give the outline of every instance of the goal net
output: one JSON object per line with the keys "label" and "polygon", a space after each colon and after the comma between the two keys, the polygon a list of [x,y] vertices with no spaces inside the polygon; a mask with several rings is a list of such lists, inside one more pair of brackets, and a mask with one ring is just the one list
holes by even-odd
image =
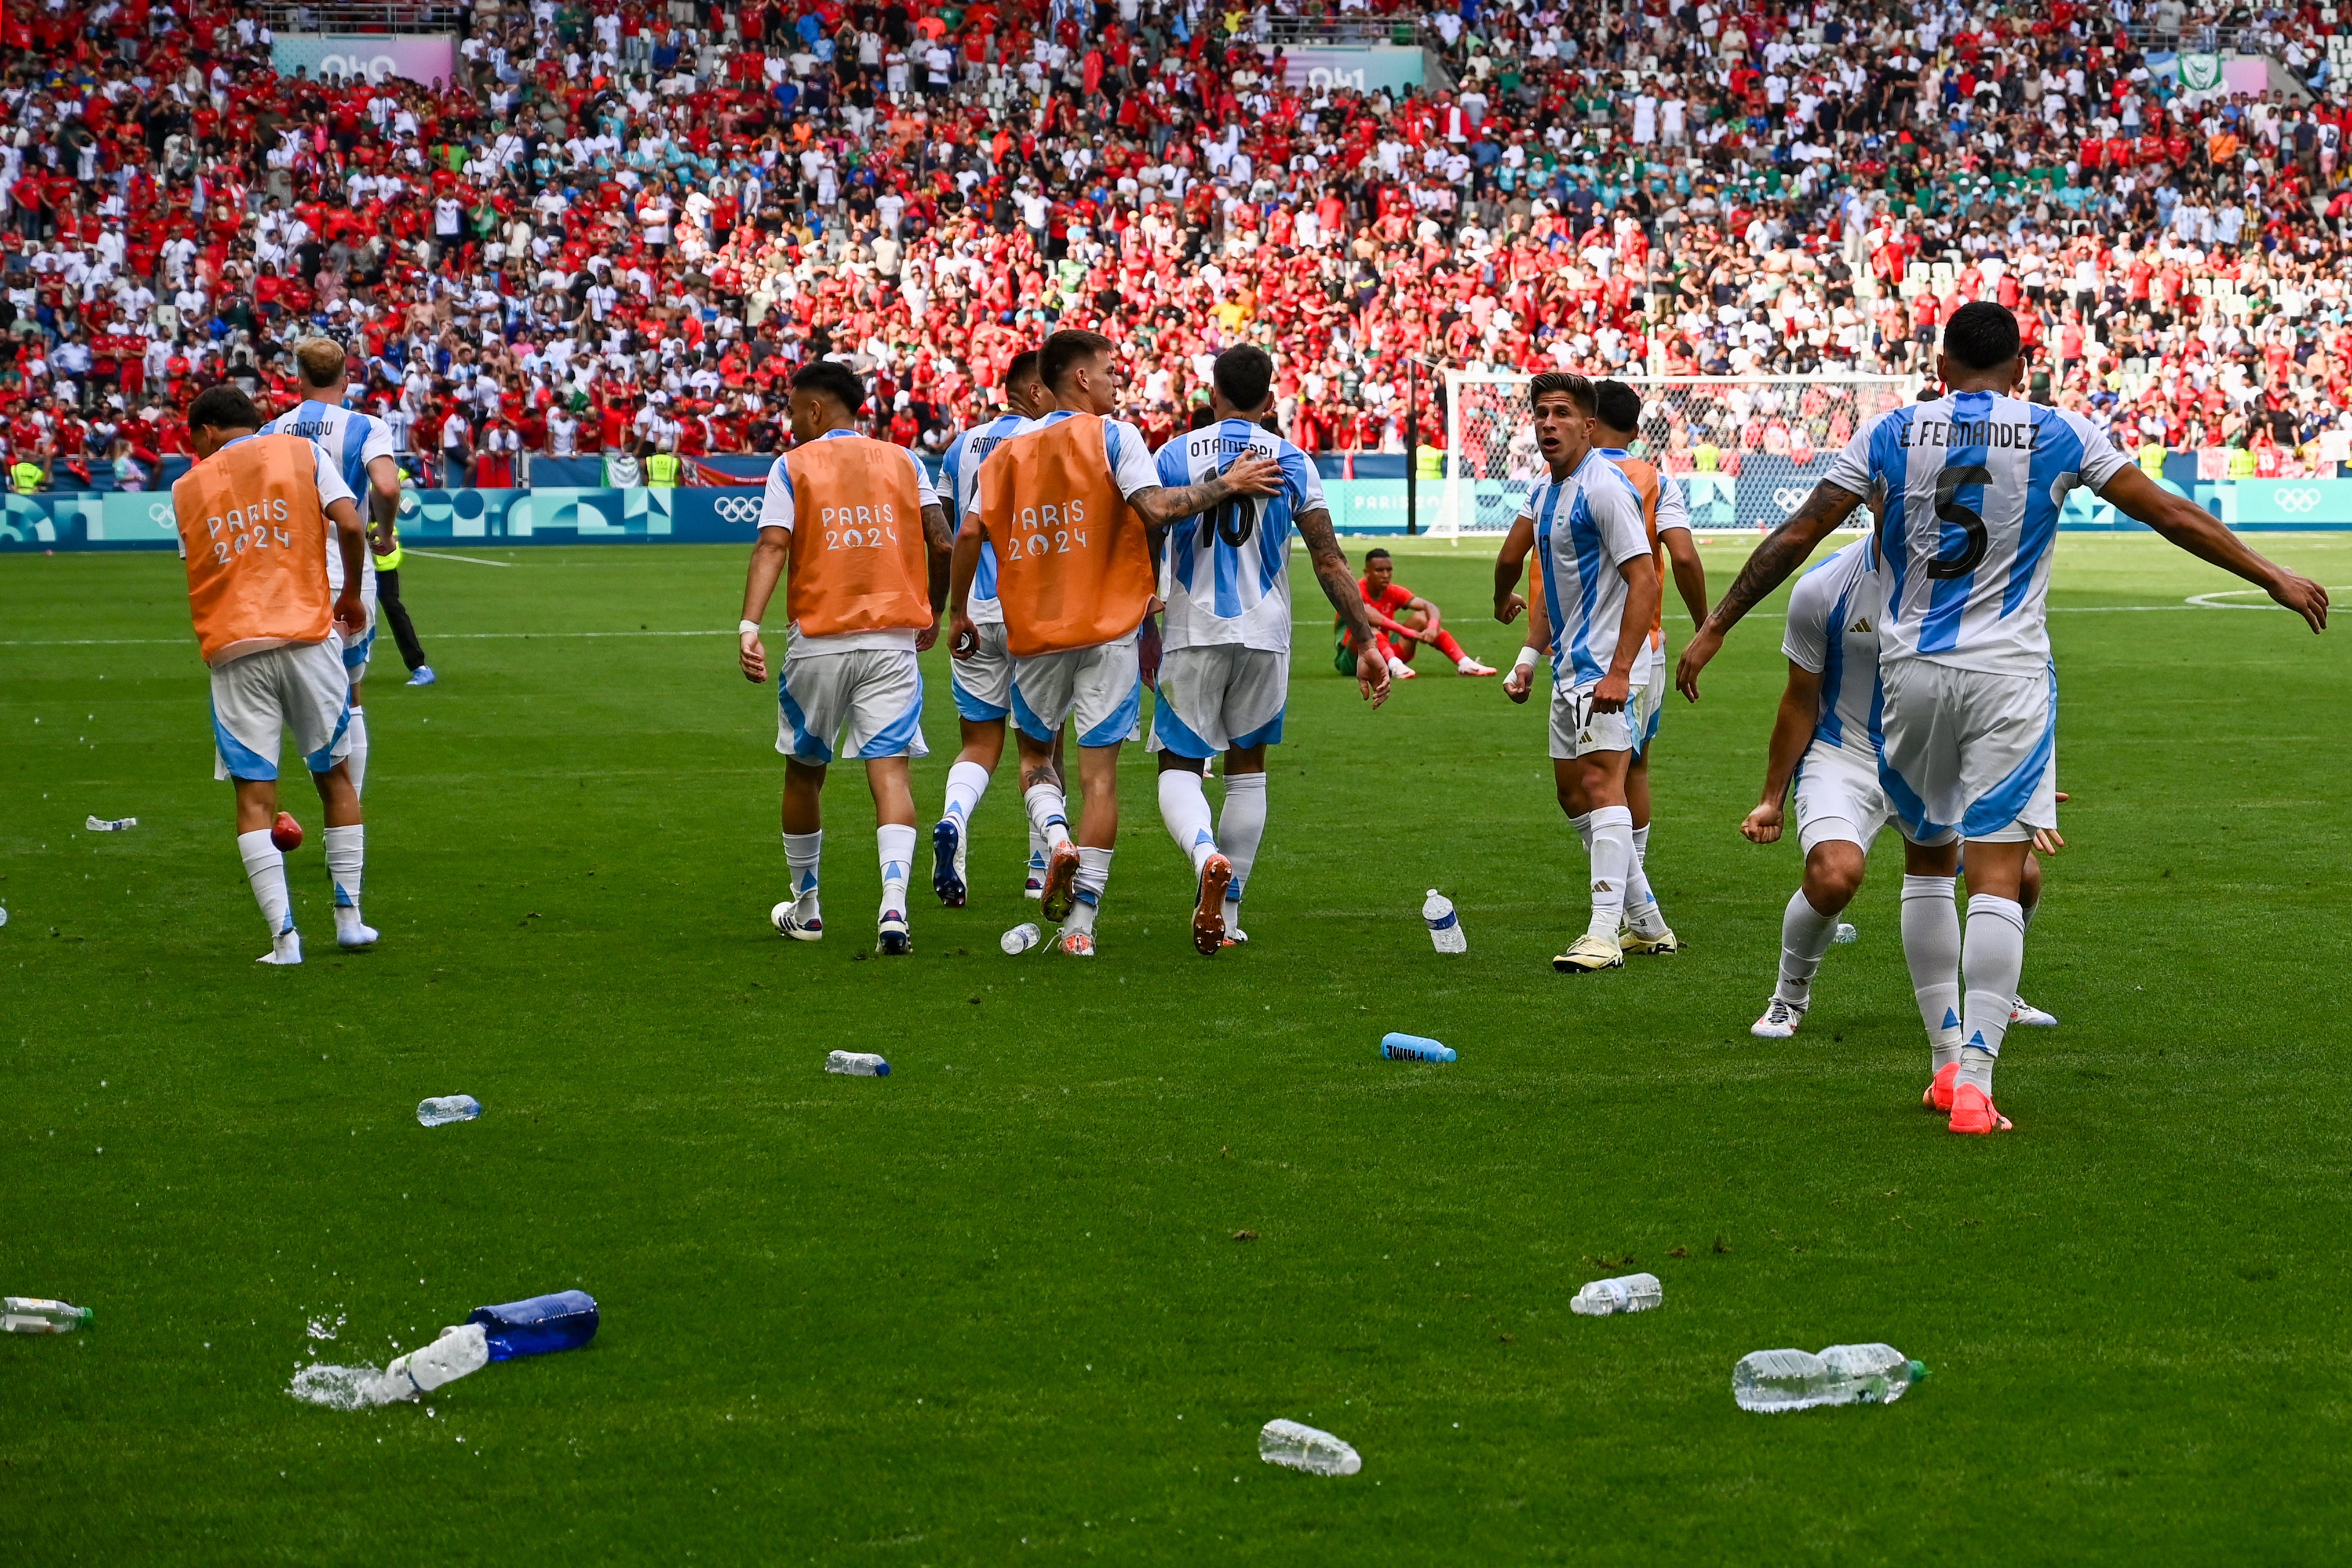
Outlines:
{"label": "goal net", "polygon": [[[1873,416],[1911,400],[1919,384],[1915,376],[1854,375],[1771,378],[1623,376],[1644,400],[1637,454],[1647,458],[1682,485],[1694,529],[1762,531],[1791,513],[1857,429]],[[1527,400],[1528,374],[1456,371],[1447,373],[1446,475],[1435,535],[1451,538],[1507,531],[1529,486],[1546,478]]]}

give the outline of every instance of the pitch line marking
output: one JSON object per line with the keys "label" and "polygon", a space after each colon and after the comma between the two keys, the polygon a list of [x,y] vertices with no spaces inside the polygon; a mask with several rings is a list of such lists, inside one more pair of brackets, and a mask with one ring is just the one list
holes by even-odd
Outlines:
{"label": "pitch line marking", "polygon": [[[2285,608],[2269,602],[2255,604],[2225,603],[2221,602],[2250,595],[2267,595],[2267,590],[2251,587],[2246,589],[2215,591],[2190,596],[2184,602],[2186,605],[2207,609],[2241,610],[2266,610]],[[2352,593],[2352,589],[2330,586],[2325,590],[2331,595]]]}
{"label": "pitch line marking", "polygon": [[410,546],[405,549],[406,553],[432,559],[446,560],[493,567],[512,568],[516,563]]}

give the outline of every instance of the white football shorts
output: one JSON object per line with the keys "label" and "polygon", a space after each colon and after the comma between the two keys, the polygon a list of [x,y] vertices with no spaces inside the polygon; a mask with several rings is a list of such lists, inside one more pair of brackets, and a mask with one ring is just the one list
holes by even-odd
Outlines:
{"label": "white football shorts", "polygon": [[1003,721],[1010,712],[1012,699],[1013,662],[1006,648],[1004,626],[1000,622],[975,625],[976,647],[970,658],[950,659],[951,692],[960,717],[972,721]]}
{"label": "white football shorts", "polygon": [[1634,734],[1633,750],[1637,757],[1644,754],[1658,733],[1667,687],[1666,655],[1662,647],[1653,644],[1645,652],[1646,669],[1636,667],[1635,682],[1643,714],[1640,729]]}
{"label": "white football shorts", "polygon": [[840,756],[866,760],[929,755],[921,728],[922,684],[916,652],[903,648],[862,649],[786,658],[780,684],[778,751],[811,765],[826,765]]}
{"label": "white football shorts", "polygon": [[1891,816],[1874,764],[1842,748],[1815,740],[1801,760],[1794,783],[1793,802],[1800,845],[1806,855],[1819,843],[1843,840],[1858,846],[1866,853]]}
{"label": "white football shorts", "polygon": [[356,683],[363,679],[370,659],[377,628],[377,594],[372,576],[362,587],[362,597],[366,617],[364,632],[355,641],[345,643],[342,648],[341,660],[351,682]]}
{"label": "white football shorts", "polygon": [[1570,760],[1592,753],[1617,751],[1635,752],[1652,721],[1647,711],[1648,689],[1642,681],[1643,671],[1637,661],[1625,708],[1614,712],[1593,712],[1592,702],[1599,682],[1572,687],[1554,684],[1550,707],[1550,755],[1557,760]]}
{"label": "white football shorts", "polygon": [[2036,829],[2056,825],[2055,771],[2056,682],[2053,669],[2029,676],[1990,674],[1911,658],[1885,662],[1880,669],[1884,693],[1880,779],[1894,815],[1910,842],[1937,847],[1961,839],[2002,842],[2029,841]]}
{"label": "white football shorts", "polygon": [[276,781],[285,734],[290,730],[306,765],[313,773],[328,772],[348,754],[350,676],[343,664],[341,634],[331,632],[322,643],[289,645],[245,655],[213,668],[210,673],[216,779]]}
{"label": "white football shorts", "polygon": [[1119,640],[1081,648],[1013,659],[1012,708],[1014,723],[1033,741],[1049,743],[1075,716],[1080,746],[1107,746],[1139,738],[1141,689],[1138,640],[1132,632]]}
{"label": "white football shorts", "polygon": [[1163,655],[1155,692],[1155,720],[1148,748],[1195,759],[1206,759],[1229,750],[1280,743],[1286,701],[1289,654],[1223,645],[1169,649]]}

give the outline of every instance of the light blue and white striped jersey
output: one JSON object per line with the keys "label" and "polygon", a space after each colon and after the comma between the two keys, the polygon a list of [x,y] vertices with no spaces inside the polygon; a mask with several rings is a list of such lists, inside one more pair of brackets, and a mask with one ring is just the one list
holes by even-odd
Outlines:
{"label": "light blue and white striped jersey", "polygon": [[1791,591],[1781,651],[1793,664],[1821,678],[1818,716],[1813,741],[1843,750],[1874,772],[1882,740],[1883,689],[1878,678],[1878,622],[1885,599],[1875,538],[1867,536],[1848,543],[1809,570]]}
{"label": "light blue and white striped jersey", "polygon": [[2066,493],[2078,483],[2100,489],[2131,461],[2083,416],[1985,392],[1969,392],[1889,411],[1865,425],[1823,476],[1830,484],[1867,498],[1878,483],[1885,485],[1885,514],[1879,527],[1886,596],[1879,628],[1881,662],[1916,657],[1984,673],[2037,676],[2050,666],[2045,596],[2060,510]]}
{"label": "light blue and white striped jersey", "polygon": [[[953,527],[960,529],[963,516],[972,510],[977,499],[979,469],[993,448],[1023,426],[1024,416],[1009,412],[983,425],[962,431],[947,447],[942,468]],[[983,540],[974,581],[967,600],[968,614],[976,624],[999,624],[1003,618],[997,596],[998,562],[992,542]]]}
{"label": "light blue and white striped jersey", "polygon": [[[307,400],[264,425],[263,434],[297,434],[313,442],[358,500],[362,525],[372,524],[373,515],[367,499],[369,492],[368,463],[375,458],[394,456],[394,433],[383,421],[362,412],[314,400]],[[331,590],[341,592],[342,570],[341,556],[330,529],[328,547],[328,569]],[[372,595],[375,590],[375,566],[373,550],[365,552],[362,592]]]}
{"label": "light blue and white striped jersey", "polygon": [[1580,687],[1605,677],[1618,647],[1628,595],[1622,564],[1653,551],[1639,497],[1622,472],[1596,447],[1567,479],[1531,486],[1518,515],[1532,519],[1535,530],[1535,560],[1549,624],[1554,683]]}
{"label": "light blue and white striped jersey", "polygon": [[1289,545],[1297,517],[1326,505],[1318,473],[1303,451],[1249,420],[1231,418],[1179,436],[1157,453],[1158,478],[1168,488],[1182,487],[1212,479],[1245,454],[1276,460],[1282,469],[1283,489],[1271,496],[1233,498],[1213,510],[1179,521],[1168,530],[1162,581],[1167,607],[1162,646],[1171,648],[1234,645],[1268,652],[1287,652],[1292,642],[1291,597],[1287,571]]}

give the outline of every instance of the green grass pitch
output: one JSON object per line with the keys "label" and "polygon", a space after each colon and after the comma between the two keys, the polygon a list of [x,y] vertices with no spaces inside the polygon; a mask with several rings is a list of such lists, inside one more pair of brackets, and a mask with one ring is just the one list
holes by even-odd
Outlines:
{"label": "green grass pitch", "polygon": [[[386,634],[371,689],[369,955],[332,949],[315,798],[297,777],[287,797],[311,834],[289,865],[311,962],[276,973],[235,855],[176,561],[156,555],[0,560],[0,1284],[94,1307],[91,1332],[0,1342],[0,1553],[8,1563],[1017,1562],[2329,1562],[2351,1547],[2352,1124],[2345,1105],[2349,627],[2316,640],[2283,615],[2185,606],[2233,583],[2147,538],[2065,538],[2056,574],[2065,832],[2022,987],[2063,1026],[2015,1034],[2000,1078],[2012,1137],[1957,1141],[1916,1104],[1927,1067],[1897,941],[1898,845],[1884,839],[1800,1039],[1752,1042],[1799,855],[1739,840],[1782,671],[1774,617],[1738,629],[1696,710],[1674,699],[1658,752],[1653,876],[1688,952],[1594,978],[1555,976],[1545,961],[1583,923],[1582,862],[1550,796],[1540,708],[1438,668],[1369,714],[1330,668],[1319,599],[1301,562],[1293,700],[1243,950],[1204,963],[1186,943],[1187,874],[1159,822],[1148,759],[1128,753],[1122,839],[1094,963],[997,951],[1024,905],[1018,792],[1001,779],[979,812],[970,909],[933,908],[922,847],[910,962],[871,960],[872,810],[854,773],[828,789],[827,941],[785,943],[764,922],[782,888],[772,695],[732,668],[741,551],[663,546],[478,551],[508,567],[417,557],[404,584],[443,684],[404,690]],[[587,1352],[489,1368],[420,1405],[335,1415],[284,1392],[306,1359],[382,1362],[479,1304],[578,1285],[599,1298],[604,1330]],[[1732,1405],[1729,1369],[1749,1349],[1879,1339],[1930,1363],[1935,1375],[1895,1407],[1753,1417]],[[1416,546],[1400,572],[1495,663],[1517,644],[1483,615],[1491,547]],[[1254,1434],[1276,1415],[1331,1427],[1362,1450],[1361,1476],[1325,1481],[1259,1464]],[[1631,1265],[1662,1276],[1664,1309],[1628,1320],[1571,1318],[1577,1285]],[[943,651],[931,655],[919,805],[935,813],[956,733]],[[2352,537],[2271,537],[2262,546],[2335,585],[2352,584]],[[1433,955],[1416,913],[1432,885],[1460,903],[1470,952]],[[1444,1038],[1455,1066],[1385,1065],[1373,1047],[1392,1027]],[[478,1094],[478,1123],[421,1130],[418,1099]],[[887,1081],[824,1075],[831,1047],[884,1051]],[[1747,545],[1708,546],[1718,591]],[[121,836],[82,832],[89,814],[141,819]]]}

